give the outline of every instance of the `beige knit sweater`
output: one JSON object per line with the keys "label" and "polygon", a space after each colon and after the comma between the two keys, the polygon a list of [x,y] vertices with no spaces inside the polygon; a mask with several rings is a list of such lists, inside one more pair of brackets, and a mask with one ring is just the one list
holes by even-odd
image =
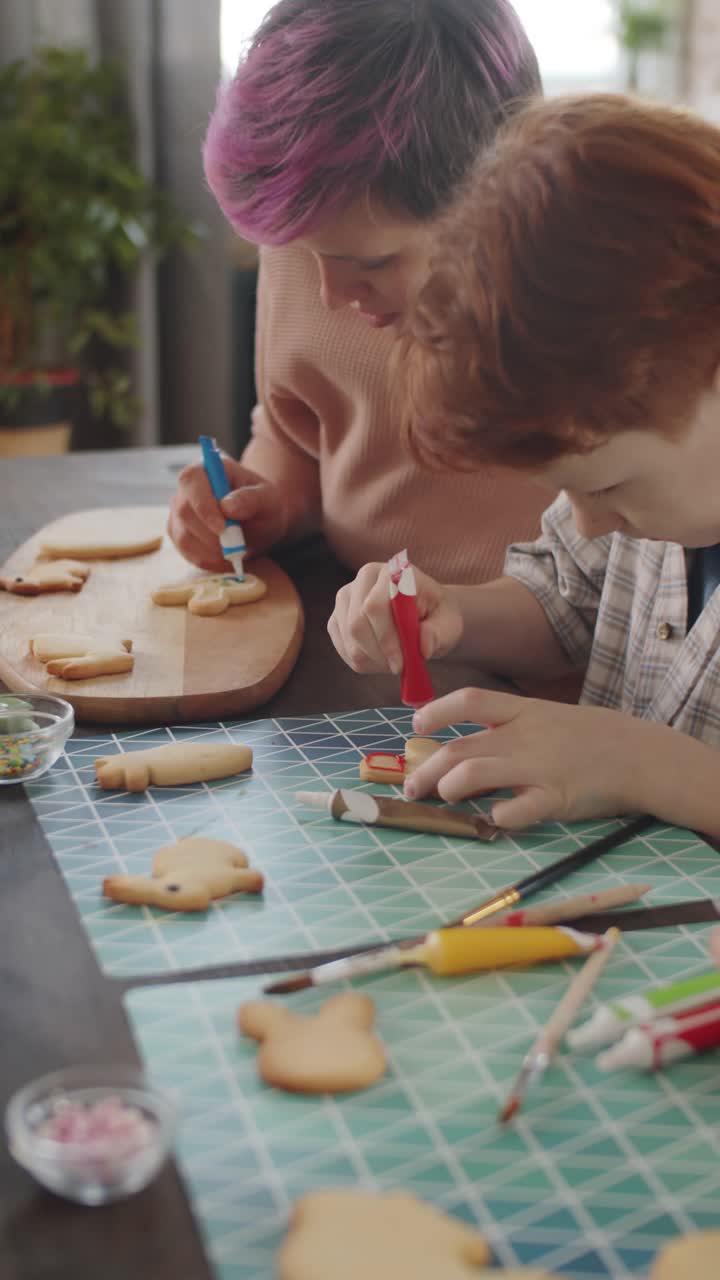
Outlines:
{"label": "beige knit sweater", "polygon": [[518,474],[500,470],[471,474],[441,474],[422,471],[409,457],[392,416],[388,364],[394,329],[373,330],[348,307],[331,313],[321,304],[315,265],[308,251],[291,246],[262,251],[259,283],[256,376],[260,403],[253,414],[252,438],[244,454],[244,463],[297,497],[294,532],[321,528],[339,559],[354,569],[371,560],[383,560],[407,546],[412,562],[443,581],[461,583],[486,581],[501,573],[507,543],[535,537],[548,497]]}

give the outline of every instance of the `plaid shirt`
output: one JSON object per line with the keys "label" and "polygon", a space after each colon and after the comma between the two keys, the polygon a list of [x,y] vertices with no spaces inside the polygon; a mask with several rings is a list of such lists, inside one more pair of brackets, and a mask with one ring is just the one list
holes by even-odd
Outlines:
{"label": "plaid shirt", "polygon": [[688,566],[685,548],[675,543],[633,539],[618,533],[590,540],[578,535],[567,498],[562,493],[542,516],[542,534],[535,542],[514,544],[508,549],[504,571],[532,590],[573,665],[587,669],[580,701],[589,705],[600,705],[671,726],[714,745],[720,745],[720,589],[716,592],[688,632]]}

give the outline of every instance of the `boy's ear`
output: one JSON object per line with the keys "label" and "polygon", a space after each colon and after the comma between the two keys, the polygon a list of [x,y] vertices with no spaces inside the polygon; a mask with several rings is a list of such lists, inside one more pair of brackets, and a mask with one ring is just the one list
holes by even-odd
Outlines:
{"label": "boy's ear", "polygon": [[720,364],[716,367],[712,381],[712,388],[716,393],[720,394]]}

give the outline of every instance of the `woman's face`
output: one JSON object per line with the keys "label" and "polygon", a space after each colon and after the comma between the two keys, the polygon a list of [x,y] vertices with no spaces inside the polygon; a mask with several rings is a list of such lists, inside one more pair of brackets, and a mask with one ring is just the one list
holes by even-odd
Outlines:
{"label": "woman's face", "polygon": [[432,222],[419,222],[407,215],[391,214],[373,205],[368,198],[355,202],[321,231],[299,238],[296,243],[311,253],[317,265],[322,303],[330,310],[351,307],[364,322],[376,329],[399,322],[412,297],[424,281],[427,273],[431,241]]}

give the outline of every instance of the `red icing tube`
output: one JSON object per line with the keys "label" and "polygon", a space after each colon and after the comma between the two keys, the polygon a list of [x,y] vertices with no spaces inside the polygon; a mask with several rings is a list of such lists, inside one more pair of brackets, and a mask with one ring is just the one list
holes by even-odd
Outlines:
{"label": "red icing tube", "polygon": [[403,668],[401,680],[401,701],[408,706],[419,708],[433,699],[435,695],[429,673],[420,649],[420,625],[417,608],[417,593],[414,573],[408,562],[407,550],[394,555],[389,562],[390,576],[390,598],[393,617],[398,632],[403,656]]}

